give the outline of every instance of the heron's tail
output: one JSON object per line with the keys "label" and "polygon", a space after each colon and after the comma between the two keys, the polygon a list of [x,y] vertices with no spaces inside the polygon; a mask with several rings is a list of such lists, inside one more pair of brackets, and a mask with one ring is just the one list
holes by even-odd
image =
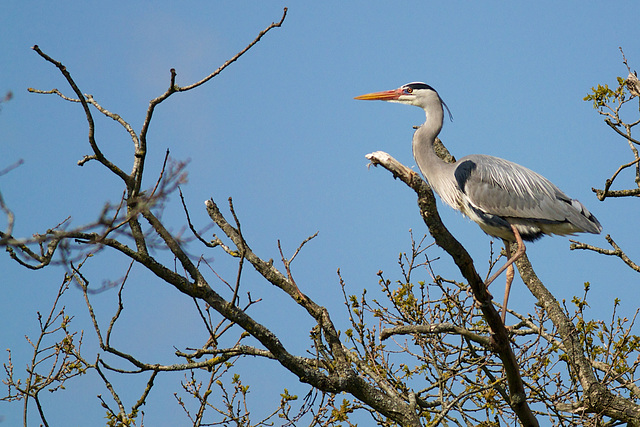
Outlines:
{"label": "heron's tail", "polygon": [[599,234],[602,230],[603,227],[597,219],[582,203],[575,199],[571,199],[571,204],[578,212],[577,218],[570,218],[572,224],[582,229],[581,231],[595,234]]}

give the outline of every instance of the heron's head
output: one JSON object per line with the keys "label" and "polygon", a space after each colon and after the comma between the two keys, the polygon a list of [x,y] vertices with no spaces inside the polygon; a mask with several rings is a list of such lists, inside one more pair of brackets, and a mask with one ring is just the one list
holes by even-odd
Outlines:
{"label": "heron's head", "polygon": [[426,104],[435,99],[439,99],[437,92],[430,86],[424,83],[418,82],[413,82],[404,85],[397,89],[379,92],[376,92],[358,96],[353,99],[362,100],[381,100],[419,106],[422,107]]}
{"label": "heron's head", "polygon": [[354,98],[360,100],[380,100],[417,106],[423,109],[428,112],[431,108],[444,106],[449,111],[448,107],[440,97],[434,88],[422,82],[413,82],[404,85],[397,89],[360,95]]}

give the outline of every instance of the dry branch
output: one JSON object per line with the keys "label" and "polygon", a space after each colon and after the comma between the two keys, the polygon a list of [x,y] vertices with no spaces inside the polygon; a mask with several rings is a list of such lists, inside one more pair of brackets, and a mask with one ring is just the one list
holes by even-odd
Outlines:
{"label": "dry branch", "polygon": [[588,250],[593,251],[600,254],[619,257],[626,264],[635,271],[640,272],[640,266],[633,262],[613,239],[610,235],[606,235],[605,238],[609,244],[614,248],[612,249],[605,249],[601,248],[574,240],[571,240],[572,244],[570,246],[570,250]]}

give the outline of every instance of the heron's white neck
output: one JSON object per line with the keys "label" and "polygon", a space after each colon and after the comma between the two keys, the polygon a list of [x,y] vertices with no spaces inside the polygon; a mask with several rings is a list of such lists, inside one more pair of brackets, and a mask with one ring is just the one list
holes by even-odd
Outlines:
{"label": "heron's white neck", "polygon": [[419,105],[424,109],[426,116],[426,121],[418,128],[414,134],[412,146],[413,146],[413,154],[417,164],[425,177],[429,180],[430,171],[436,171],[431,167],[443,162],[435,153],[433,146],[435,139],[442,129],[444,113],[442,105],[437,95],[428,100],[425,105]]}
{"label": "heron's white neck", "polygon": [[434,100],[427,105],[423,106],[426,114],[426,120],[424,124],[418,128],[414,134],[412,145],[414,158],[418,167],[431,186],[440,196],[445,202],[451,206],[455,206],[457,202],[451,195],[456,192],[447,191],[446,187],[451,185],[452,180],[447,179],[455,167],[454,164],[446,163],[435,153],[433,144],[443,125],[443,108],[440,99],[436,96]]}

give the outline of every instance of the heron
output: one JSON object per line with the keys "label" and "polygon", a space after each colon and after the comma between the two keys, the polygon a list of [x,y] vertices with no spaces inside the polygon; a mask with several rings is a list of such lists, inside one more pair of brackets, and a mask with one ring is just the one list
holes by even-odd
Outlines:
{"label": "heron", "polygon": [[[570,235],[581,232],[599,234],[603,227],[581,202],[569,197],[545,177],[521,165],[493,156],[478,154],[466,156],[452,163],[445,162],[434,152],[434,143],[443,126],[444,108],[450,111],[435,89],[429,85],[421,82],[411,82],[397,89],[371,93],[354,97],[359,100],[380,100],[417,106],[425,110],[426,120],[415,132],[412,143],[413,155],[417,165],[431,187],[445,203],[477,223],[486,234],[503,240],[507,262],[484,282],[487,287],[506,270],[506,284],[501,317],[504,324],[510,290],[514,275],[514,263],[527,251],[523,241],[534,241],[545,235]],[[518,245],[515,253],[511,255],[511,246],[514,242]]]}

